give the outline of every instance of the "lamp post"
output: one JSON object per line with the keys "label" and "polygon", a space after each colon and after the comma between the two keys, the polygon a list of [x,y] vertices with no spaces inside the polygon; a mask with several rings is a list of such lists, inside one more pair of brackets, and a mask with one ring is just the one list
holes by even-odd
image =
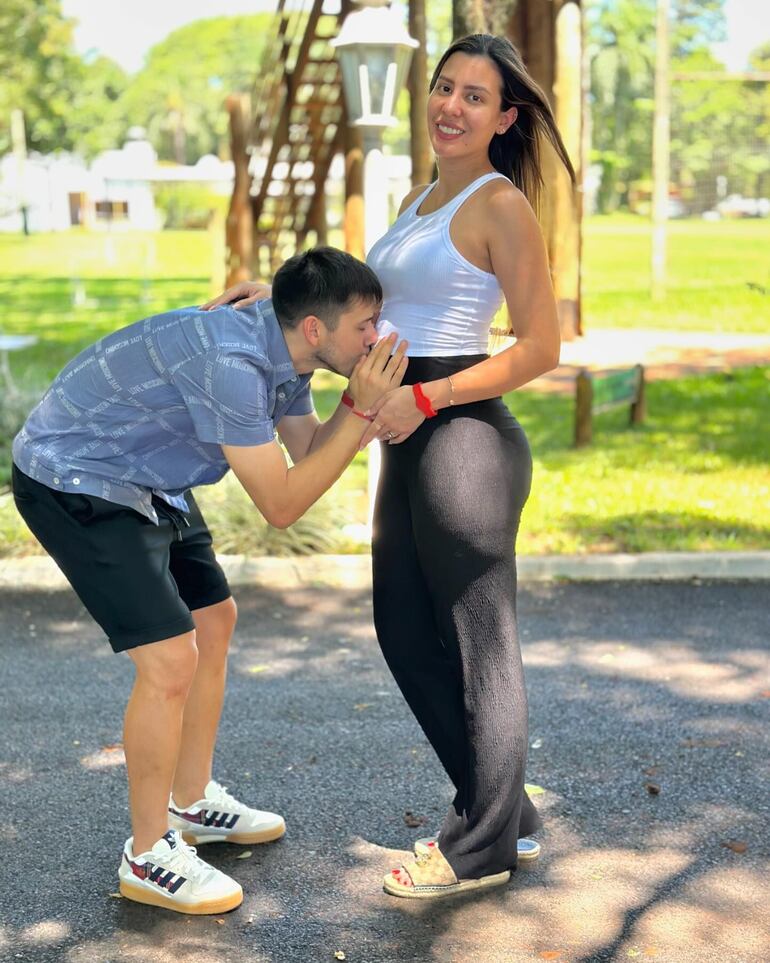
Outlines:
{"label": "lamp post", "polygon": [[[390,7],[390,0],[354,0],[360,8],[350,12],[346,17],[338,35],[331,43],[336,50],[340,65],[349,125],[362,129],[364,150],[364,244],[367,255],[375,241],[386,232],[389,219],[387,173],[382,147],[382,130],[396,124],[395,106],[409,69],[413,51],[419,44],[407,31],[397,14]],[[370,446],[368,483],[369,503],[369,523],[371,527],[375,491],[380,467],[379,445]]]}

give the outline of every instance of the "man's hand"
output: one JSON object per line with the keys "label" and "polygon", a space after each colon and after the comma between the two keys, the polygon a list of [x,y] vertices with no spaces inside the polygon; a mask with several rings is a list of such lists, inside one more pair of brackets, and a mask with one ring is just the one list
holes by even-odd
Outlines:
{"label": "man's hand", "polygon": [[242,308],[271,296],[271,286],[262,282],[252,281],[245,281],[233,285],[216,298],[202,305],[201,310],[211,310],[223,305],[230,304],[235,308]]}
{"label": "man's hand", "polygon": [[406,385],[389,391],[366,412],[375,418],[363,437],[360,446],[363,450],[375,437],[392,444],[399,444],[407,439],[425,419],[425,415],[416,407],[412,386]]}
{"label": "man's hand", "polygon": [[348,391],[358,410],[365,411],[376,402],[387,392],[400,385],[409,362],[405,355],[408,345],[407,341],[401,341],[393,354],[391,352],[395,344],[397,335],[393,333],[378,342],[370,352],[359,359],[350,377]]}

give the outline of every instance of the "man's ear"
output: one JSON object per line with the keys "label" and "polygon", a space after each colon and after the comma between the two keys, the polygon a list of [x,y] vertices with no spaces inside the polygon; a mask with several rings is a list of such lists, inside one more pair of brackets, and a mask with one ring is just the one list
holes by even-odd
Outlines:
{"label": "man's ear", "polygon": [[322,337],[322,333],[323,323],[320,318],[314,315],[309,315],[300,321],[299,326],[302,330],[307,340],[313,347],[317,347]]}

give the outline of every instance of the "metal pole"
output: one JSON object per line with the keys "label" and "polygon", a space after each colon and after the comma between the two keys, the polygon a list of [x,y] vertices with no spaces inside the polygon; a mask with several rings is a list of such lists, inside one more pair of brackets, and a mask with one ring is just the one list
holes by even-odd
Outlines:
{"label": "metal pole", "polygon": [[657,0],[653,149],[652,167],[653,172],[652,222],[651,277],[651,294],[654,300],[661,298],[665,295],[666,272],[666,232],[668,213],[668,195],[670,160],[670,83],[669,0]]}
{"label": "metal pole", "polygon": [[[363,127],[364,168],[365,247],[367,255],[376,241],[386,233],[389,221],[387,164],[382,149],[382,129],[378,127]],[[368,504],[368,528],[372,530],[375,497],[381,466],[381,451],[379,442],[375,441],[368,446],[368,477],[367,482]]]}
{"label": "metal pole", "polygon": [[27,153],[25,123],[23,111],[19,108],[11,110],[11,139],[13,153],[16,159],[17,175],[17,188],[19,208],[22,218],[23,233],[29,236],[28,213],[28,207],[26,200],[25,170]]}

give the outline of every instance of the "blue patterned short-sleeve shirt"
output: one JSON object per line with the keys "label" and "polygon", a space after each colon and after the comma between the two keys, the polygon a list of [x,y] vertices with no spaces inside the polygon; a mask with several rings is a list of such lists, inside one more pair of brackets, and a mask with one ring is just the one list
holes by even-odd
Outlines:
{"label": "blue patterned short-sleeve shirt", "polygon": [[190,487],[218,482],[229,469],[221,445],[250,446],[272,442],[277,424],[284,415],[302,415],[314,411],[309,387],[310,375],[297,375],[270,301],[262,301],[242,310],[226,306],[207,312],[191,306],[154,316],[114,332],[84,350],[60,372],[13,442],[13,460],[22,472],[53,489],[94,495],[132,508],[157,522],[152,503],[153,492],[178,508],[187,509],[183,494]]}

